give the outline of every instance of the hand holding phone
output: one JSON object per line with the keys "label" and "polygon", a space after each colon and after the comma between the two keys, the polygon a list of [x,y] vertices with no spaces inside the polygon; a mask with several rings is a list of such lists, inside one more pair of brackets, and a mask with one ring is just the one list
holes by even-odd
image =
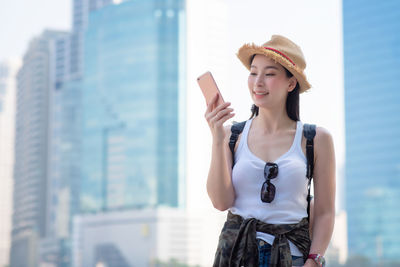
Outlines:
{"label": "hand holding phone", "polygon": [[225,136],[225,131],[223,125],[226,121],[234,116],[233,109],[229,107],[230,103],[224,101],[220,92],[210,72],[206,72],[197,79],[200,87],[206,100],[207,108],[205,115],[207,121],[211,131],[214,140],[219,143],[224,141]]}
{"label": "hand holding phone", "polygon": [[225,103],[221,94],[213,77],[211,73],[211,72],[208,71],[202,75],[197,78],[197,81],[202,91],[206,101],[207,106],[211,101],[212,99],[217,93],[219,95],[217,101],[213,106],[213,110],[219,105]]}

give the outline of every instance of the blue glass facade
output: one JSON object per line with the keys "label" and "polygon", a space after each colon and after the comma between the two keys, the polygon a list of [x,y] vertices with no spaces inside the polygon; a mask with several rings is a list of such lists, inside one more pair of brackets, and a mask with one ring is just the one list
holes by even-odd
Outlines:
{"label": "blue glass facade", "polygon": [[70,60],[69,71],[72,79],[78,79],[82,77],[83,53],[83,39],[85,30],[86,30],[89,13],[93,11],[101,8],[114,2],[111,0],[72,0],[73,5],[72,28],[72,32],[70,38]]}
{"label": "blue glass facade", "polygon": [[80,102],[81,82],[66,79],[68,57],[62,57],[66,54],[65,47],[65,40],[58,40],[56,44],[56,49],[58,52],[55,65],[55,75],[54,83],[49,94],[49,122],[48,137],[47,141],[48,145],[48,170],[47,196],[48,202],[46,208],[47,215],[46,236],[41,238],[39,247],[40,255],[38,265],[53,264],[57,263],[57,267],[68,267],[70,259],[69,239],[72,232],[72,217],[79,212],[79,197],[80,175],[79,170],[80,164],[79,155],[79,136]]}
{"label": "blue glass facade", "polygon": [[81,206],[82,212],[116,209],[151,207],[163,205],[177,207],[183,202],[179,197],[183,181],[179,171],[181,162],[178,161],[180,148],[183,142],[178,138],[182,120],[179,100],[183,93],[181,79],[186,75],[181,71],[184,54],[184,47],[180,41],[185,33],[184,24],[184,0],[172,1],[129,1],[116,5],[110,5],[91,13],[84,43],[84,71],[82,101],[82,162]]}
{"label": "blue glass facade", "polygon": [[78,81],[69,81],[61,83],[52,96],[52,102],[53,108],[51,116],[52,125],[50,134],[52,138],[50,154],[54,157],[49,159],[51,177],[52,181],[50,188],[50,197],[51,205],[49,205],[50,219],[49,223],[51,226],[48,230],[48,234],[62,238],[68,238],[72,227],[72,217],[79,212],[80,162],[79,138],[80,130],[80,106],[77,99],[80,99],[81,90],[80,89],[81,83]]}
{"label": "blue glass facade", "polygon": [[400,80],[399,56],[400,52],[400,2],[395,0],[385,1],[369,1],[353,0],[343,2],[344,61],[345,77],[346,162],[346,202],[348,218],[348,227],[349,253],[367,256],[372,260],[397,260],[400,253],[400,213],[398,206],[400,198],[400,91],[398,87]]}

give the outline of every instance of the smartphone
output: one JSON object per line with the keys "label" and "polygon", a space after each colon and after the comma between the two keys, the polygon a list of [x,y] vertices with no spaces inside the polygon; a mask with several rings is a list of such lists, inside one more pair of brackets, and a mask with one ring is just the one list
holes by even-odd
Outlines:
{"label": "smartphone", "polygon": [[202,75],[197,78],[197,81],[202,91],[206,101],[207,106],[209,104],[211,100],[215,95],[217,92],[219,95],[216,104],[213,105],[213,109],[217,108],[216,107],[224,102],[223,98],[211,73],[211,72],[208,71]]}

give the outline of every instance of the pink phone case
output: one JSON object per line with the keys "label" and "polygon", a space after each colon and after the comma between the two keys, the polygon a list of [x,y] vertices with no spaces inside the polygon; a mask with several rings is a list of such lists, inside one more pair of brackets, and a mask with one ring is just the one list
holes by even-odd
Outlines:
{"label": "pink phone case", "polygon": [[211,100],[215,95],[217,92],[219,95],[216,105],[214,103],[213,109],[224,102],[223,98],[211,73],[211,72],[208,71],[202,75],[197,78],[197,81],[202,91],[206,101],[207,106]]}

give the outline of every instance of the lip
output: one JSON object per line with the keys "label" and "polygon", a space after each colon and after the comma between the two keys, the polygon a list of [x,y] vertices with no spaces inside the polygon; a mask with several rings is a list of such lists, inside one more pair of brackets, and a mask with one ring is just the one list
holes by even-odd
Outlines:
{"label": "lip", "polygon": [[[254,95],[256,99],[260,99],[268,95],[270,93],[266,92],[257,92],[253,91],[253,95]],[[256,93],[266,93],[261,95],[260,95]]]}

